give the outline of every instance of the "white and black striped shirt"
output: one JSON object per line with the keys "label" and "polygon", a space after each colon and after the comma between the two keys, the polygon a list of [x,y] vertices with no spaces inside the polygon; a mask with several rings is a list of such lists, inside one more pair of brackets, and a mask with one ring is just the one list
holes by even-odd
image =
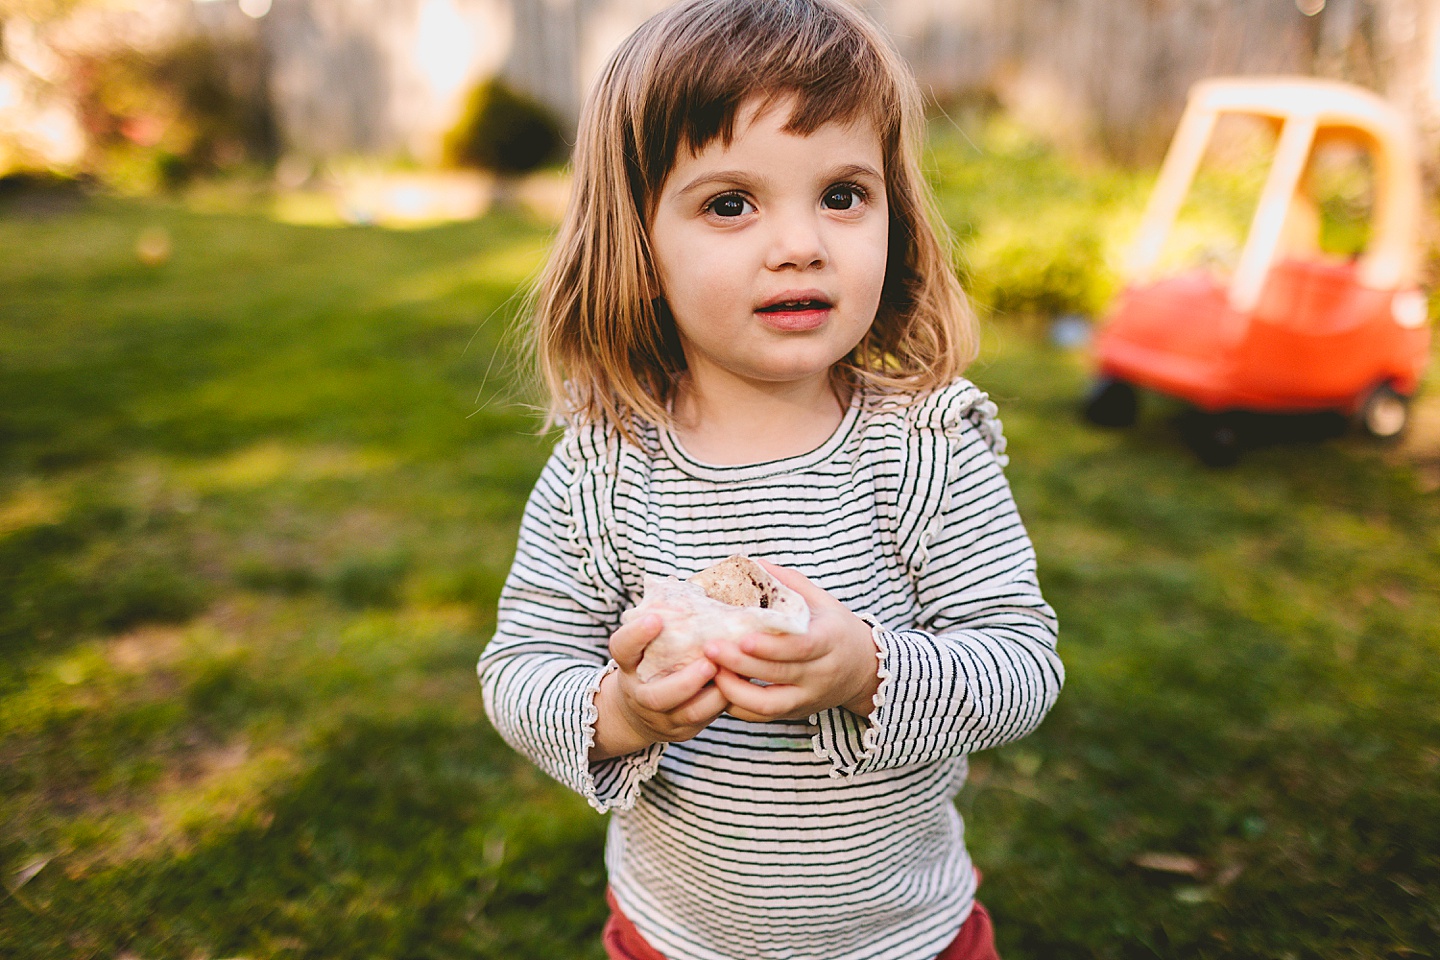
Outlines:
{"label": "white and black striped shirt", "polygon": [[[833,437],[809,454],[755,465],[713,466],[694,461],[665,430],[642,428],[636,445],[597,425],[569,430],[539,478],[524,515],[515,562],[500,599],[498,632],[478,664],[489,717],[506,740],[601,811],[612,810],[606,858],[613,895],[647,940],[671,960],[918,960],[934,957],[954,936],[973,906],[975,880],[953,799],[966,779],[966,754],[1017,739],[1035,728],[1060,692],[1064,672],[1055,650],[1056,620],[1038,590],[1033,551],[1002,473],[1004,442],[993,404],[967,381],[909,402],[859,391]],[[800,571],[876,627],[881,683],[870,721],[838,707],[796,722],[748,723],[724,715],[693,739],[591,764],[595,692],[609,664],[607,644],[623,610],[639,601],[644,574],[687,576],[734,553],[763,557]]]}

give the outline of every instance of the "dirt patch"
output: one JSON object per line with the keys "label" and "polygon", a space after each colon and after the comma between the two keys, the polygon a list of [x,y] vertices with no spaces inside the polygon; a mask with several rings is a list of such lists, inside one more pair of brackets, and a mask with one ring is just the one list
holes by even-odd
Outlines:
{"label": "dirt patch", "polygon": [[147,674],[173,665],[183,657],[185,629],[180,627],[145,626],[122,635],[108,642],[105,652],[106,660],[118,671],[129,674]]}

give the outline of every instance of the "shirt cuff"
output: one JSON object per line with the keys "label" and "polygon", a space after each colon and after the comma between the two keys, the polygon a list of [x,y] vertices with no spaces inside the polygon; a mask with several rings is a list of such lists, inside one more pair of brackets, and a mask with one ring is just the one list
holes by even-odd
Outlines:
{"label": "shirt cuff", "polygon": [[860,716],[843,707],[835,707],[810,716],[809,721],[818,728],[812,739],[814,753],[831,762],[830,776],[836,778],[851,778],[870,760],[876,756],[886,724],[890,697],[891,675],[888,663],[890,656],[889,634],[877,625],[871,617],[860,615],[861,619],[870,626],[872,639],[875,643],[879,684],[872,700],[873,709],[868,718]]}
{"label": "shirt cuff", "polygon": [[641,785],[655,775],[666,744],[656,743],[633,753],[593,762],[589,760],[589,752],[594,745],[596,721],[598,717],[596,698],[603,678],[619,667],[613,659],[597,671],[586,691],[582,716],[582,754],[578,762],[582,773],[581,792],[591,806],[601,813],[611,810],[627,810],[633,807],[638,798]]}

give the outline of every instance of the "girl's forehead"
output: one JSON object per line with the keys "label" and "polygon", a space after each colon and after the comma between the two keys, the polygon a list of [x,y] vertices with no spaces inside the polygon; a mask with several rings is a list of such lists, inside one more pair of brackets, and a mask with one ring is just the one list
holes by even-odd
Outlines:
{"label": "girl's forehead", "polygon": [[757,94],[746,99],[735,110],[733,123],[728,130],[722,128],[705,143],[684,145],[676,154],[672,167],[686,157],[695,158],[707,153],[728,152],[737,142],[745,140],[755,131],[772,132],[776,130],[798,138],[809,138],[821,133],[839,132],[844,138],[858,143],[871,142],[884,154],[878,123],[867,111],[856,109],[851,114],[822,122],[809,128],[796,123],[800,100],[796,94],[764,96]]}

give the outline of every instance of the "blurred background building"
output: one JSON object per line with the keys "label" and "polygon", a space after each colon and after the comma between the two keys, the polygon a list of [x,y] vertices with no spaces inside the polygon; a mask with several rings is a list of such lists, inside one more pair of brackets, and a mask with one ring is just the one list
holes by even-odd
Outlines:
{"label": "blurred background building", "polygon": [[[190,129],[184,146],[210,164],[243,154],[320,158],[360,154],[436,165],[478,85],[493,77],[550,109],[562,130],[572,128],[587,84],[618,41],[666,0],[0,0],[0,173],[29,165],[75,166],[107,136],[117,144],[165,137],[185,106],[152,102],[168,96],[224,112],[236,136]],[[1153,161],[1164,147],[1192,82],[1216,74],[1298,73],[1348,79],[1376,90],[1414,115],[1433,156],[1440,145],[1440,4],[1433,0],[866,0],[861,4],[886,26],[936,101],[996,103],[1050,137],[1125,161]],[[117,91],[113,74],[145,72],[135,65],[148,63],[160,89]]]}

